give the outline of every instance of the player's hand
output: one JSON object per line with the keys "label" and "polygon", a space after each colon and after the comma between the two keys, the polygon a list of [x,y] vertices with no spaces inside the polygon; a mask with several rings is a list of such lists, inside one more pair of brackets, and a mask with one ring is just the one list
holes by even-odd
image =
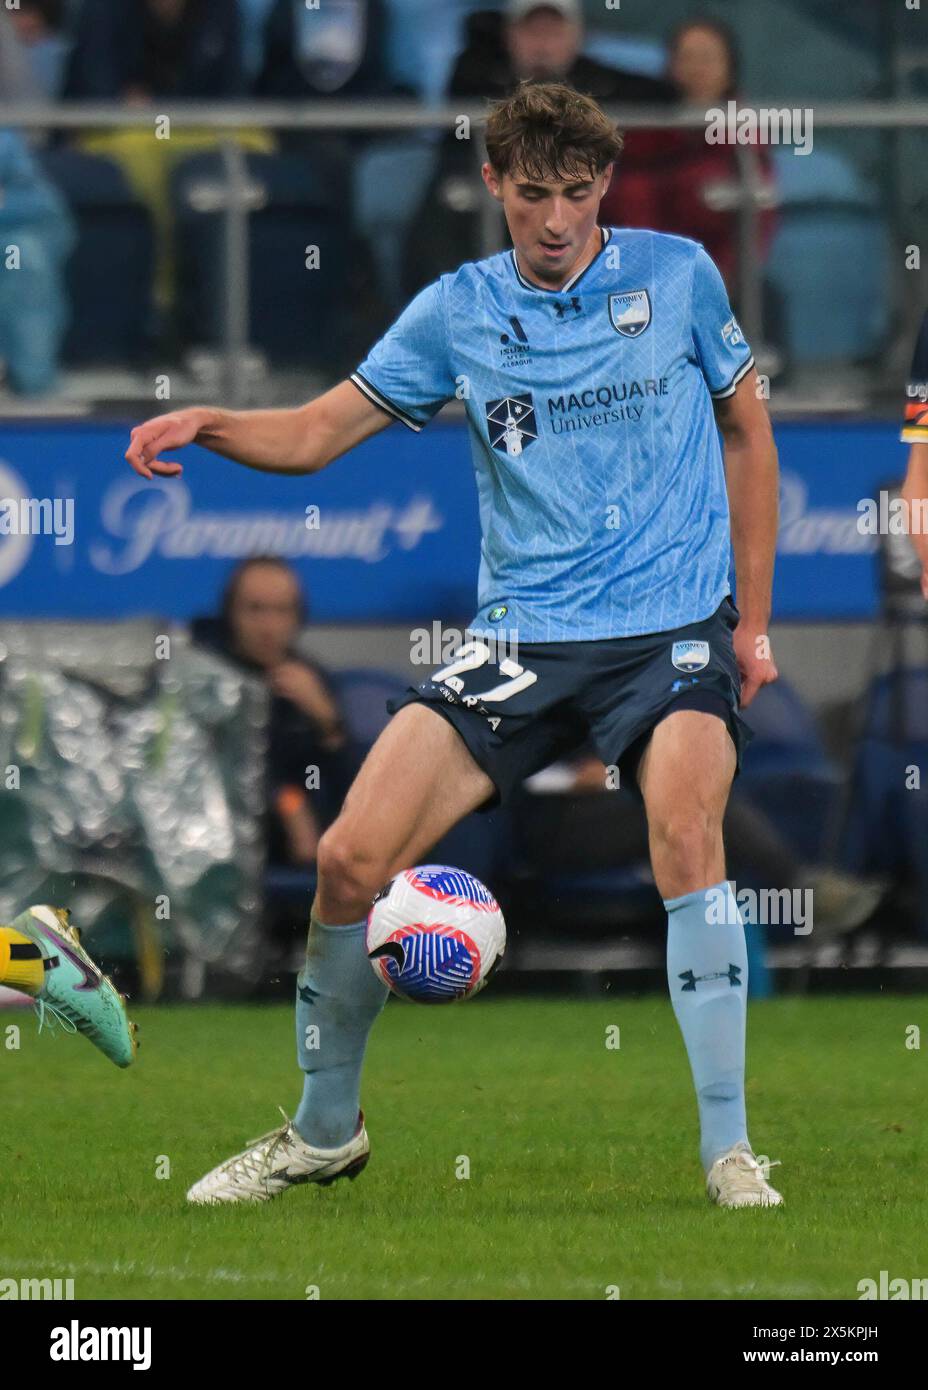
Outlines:
{"label": "player's hand", "polygon": [[769,637],[755,626],[746,624],[743,617],[734,631],[733,644],[742,684],[740,705],[746,709],[763,685],[774,682],[778,677],[778,670],[773,660]]}
{"label": "player's hand", "polygon": [[170,477],[180,475],[183,470],[180,463],[163,459],[159,456],[162,452],[179,448],[192,443],[206,422],[207,412],[200,408],[191,408],[155,417],[131,430],[129,447],[124,457],[141,477],[151,480],[154,474]]}
{"label": "player's hand", "polygon": [[268,682],[274,693],[292,702],[320,726],[326,742],[340,741],[340,721],[337,709],[324,683],[315,671],[298,661],[284,661],[268,672]]}
{"label": "player's hand", "polygon": [[922,571],[921,580],[921,590],[923,598],[928,602],[928,564],[927,562]]}

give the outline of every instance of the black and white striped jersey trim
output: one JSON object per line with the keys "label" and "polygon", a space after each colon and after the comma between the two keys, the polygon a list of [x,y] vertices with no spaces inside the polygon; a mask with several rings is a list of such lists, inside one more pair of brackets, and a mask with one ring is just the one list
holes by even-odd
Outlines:
{"label": "black and white striped jersey trim", "polygon": [[385,412],[392,416],[415,432],[420,432],[424,427],[424,422],[418,421],[390,400],[356,371],[348,379],[374,404]]}
{"label": "black and white striped jersey trim", "polygon": [[526,280],[520,272],[515,250],[510,251],[511,262],[516,276],[520,284],[524,287],[535,292],[562,295],[573,289],[596,263],[612,236],[610,228],[601,227],[602,245],[592,260],[577,274],[557,290],[551,289],[534,284]]}
{"label": "black and white striped jersey trim", "polygon": [[754,359],[752,354],[747,361],[738,368],[730,383],[725,387],[718,391],[709,392],[713,400],[719,400],[727,398],[733,395],[739,383],[754,365]]}

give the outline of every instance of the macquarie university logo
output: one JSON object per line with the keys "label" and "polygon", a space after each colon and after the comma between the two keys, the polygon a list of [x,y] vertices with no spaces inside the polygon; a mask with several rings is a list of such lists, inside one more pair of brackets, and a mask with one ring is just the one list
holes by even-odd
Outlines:
{"label": "macquarie university logo", "polygon": [[707,641],[693,640],[673,642],[671,654],[672,665],[677,669],[687,673],[691,673],[703,669],[709,662],[709,645]]}
{"label": "macquarie university logo", "polygon": [[614,329],[623,336],[634,338],[640,336],[651,322],[651,304],[649,294],[646,288],[628,292],[608,294],[609,319]]}
{"label": "macquarie university logo", "polygon": [[509,397],[485,403],[490,442],[493,448],[512,457],[519,456],[530,443],[536,439],[538,432],[532,394],[527,394]]}

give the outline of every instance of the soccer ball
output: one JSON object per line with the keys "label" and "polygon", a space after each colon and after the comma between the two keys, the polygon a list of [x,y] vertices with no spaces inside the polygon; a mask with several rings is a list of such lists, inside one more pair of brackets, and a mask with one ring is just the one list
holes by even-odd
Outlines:
{"label": "soccer ball", "polygon": [[461,870],[447,866],[425,865],[399,872],[375,898],[367,919],[367,951],[373,970],[395,995],[419,1003],[444,1003],[471,997],[481,989],[505,950],[506,932],[503,916],[494,897],[480,880]]}

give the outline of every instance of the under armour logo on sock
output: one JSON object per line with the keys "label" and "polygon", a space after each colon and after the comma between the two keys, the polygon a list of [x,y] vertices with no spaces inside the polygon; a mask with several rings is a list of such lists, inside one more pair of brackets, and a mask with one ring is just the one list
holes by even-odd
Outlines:
{"label": "under armour logo on sock", "polygon": [[726,971],[711,972],[697,977],[691,969],[680,973],[678,978],[685,981],[682,988],[682,992],[695,991],[697,981],[704,981],[728,978],[732,987],[740,986],[742,982],[740,978],[742,969],[740,966],[731,963]]}

